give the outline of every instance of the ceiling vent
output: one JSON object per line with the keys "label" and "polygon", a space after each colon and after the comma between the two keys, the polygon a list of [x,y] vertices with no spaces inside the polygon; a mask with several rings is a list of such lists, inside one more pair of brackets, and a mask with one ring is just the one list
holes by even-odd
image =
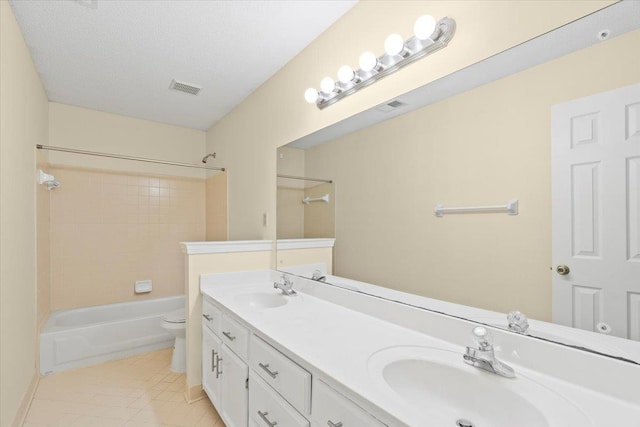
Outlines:
{"label": "ceiling vent", "polygon": [[202,88],[197,86],[192,85],[184,82],[177,81],[174,79],[171,83],[169,89],[172,90],[192,95],[198,95]]}
{"label": "ceiling vent", "polygon": [[381,111],[379,112],[387,113],[404,106],[408,104],[406,104],[397,100],[384,104],[376,108],[376,110]]}

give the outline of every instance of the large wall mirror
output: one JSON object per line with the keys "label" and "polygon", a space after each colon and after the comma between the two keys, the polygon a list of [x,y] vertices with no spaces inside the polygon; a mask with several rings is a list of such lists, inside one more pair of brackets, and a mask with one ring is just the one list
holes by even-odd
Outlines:
{"label": "large wall mirror", "polygon": [[[357,280],[447,303],[451,313],[496,326],[507,326],[506,313],[517,309],[533,320],[528,334],[640,362],[640,224],[640,55],[640,3],[624,1],[393,100],[395,108],[373,109],[289,144],[284,149],[304,158],[304,176],[332,179],[336,183],[334,276]],[[434,214],[435,207],[500,207],[486,212]],[[510,200],[518,200],[518,214],[511,215],[505,210]],[[548,321],[574,328],[544,328]]]}
{"label": "large wall mirror", "polygon": [[306,150],[290,147],[281,147],[278,151],[277,204],[277,239],[324,238],[335,238],[335,198],[334,183],[330,179],[307,176],[305,169]]}

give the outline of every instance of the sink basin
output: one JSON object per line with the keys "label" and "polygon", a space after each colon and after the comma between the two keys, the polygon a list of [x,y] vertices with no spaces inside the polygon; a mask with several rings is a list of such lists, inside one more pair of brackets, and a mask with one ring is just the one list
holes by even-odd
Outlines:
{"label": "sink basin", "polygon": [[287,299],[279,293],[269,292],[254,292],[238,295],[235,297],[235,301],[241,304],[254,308],[273,308],[282,306],[287,304]]}
{"label": "sink basin", "polygon": [[411,425],[426,425],[441,426],[472,425],[476,427],[556,427],[591,426],[592,422],[570,402],[550,389],[516,371],[516,379],[504,378],[468,365],[463,362],[461,353],[434,348],[405,346],[385,349],[371,356],[368,365],[369,370],[377,384],[393,399],[413,414]]}

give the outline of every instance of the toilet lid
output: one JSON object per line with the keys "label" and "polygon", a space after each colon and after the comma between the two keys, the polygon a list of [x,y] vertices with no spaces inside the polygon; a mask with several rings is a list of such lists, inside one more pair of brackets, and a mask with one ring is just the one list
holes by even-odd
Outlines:
{"label": "toilet lid", "polygon": [[184,323],[185,321],[185,316],[184,309],[180,309],[167,313],[162,316],[162,320],[163,320],[170,323]]}

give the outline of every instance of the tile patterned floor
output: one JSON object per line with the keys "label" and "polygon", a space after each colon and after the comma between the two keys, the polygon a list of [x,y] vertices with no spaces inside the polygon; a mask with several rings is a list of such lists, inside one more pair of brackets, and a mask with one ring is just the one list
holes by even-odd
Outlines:
{"label": "tile patterned floor", "polygon": [[149,427],[153,426],[172,427],[176,426],[189,427],[225,427],[208,398],[191,404],[186,403],[183,396],[185,375],[172,373],[169,368],[172,349],[164,349],[98,365],[54,374],[42,378],[30,407],[23,427]]}

